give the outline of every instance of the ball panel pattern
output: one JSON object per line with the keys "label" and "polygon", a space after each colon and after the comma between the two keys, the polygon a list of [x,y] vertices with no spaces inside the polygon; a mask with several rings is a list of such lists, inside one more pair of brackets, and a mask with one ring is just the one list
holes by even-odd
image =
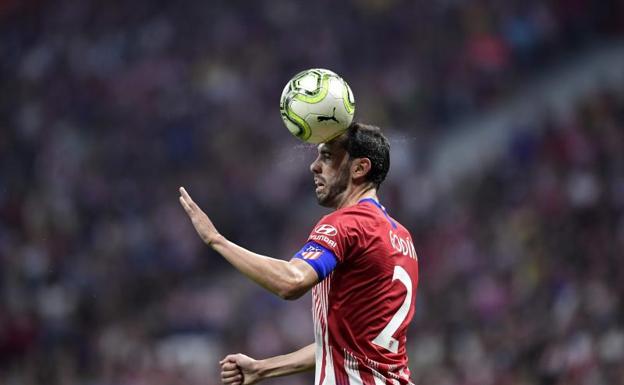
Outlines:
{"label": "ball panel pattern", "polygon": [[283,121],[290,132],[301,140],[311,143],[320,143],[328,141],[344,132],[353,119],[354,105],[353,95],[346,82],[339,76],[332,71],[321,69],[311,69],[297,74],[285,85],[280,101],[280,110]]}

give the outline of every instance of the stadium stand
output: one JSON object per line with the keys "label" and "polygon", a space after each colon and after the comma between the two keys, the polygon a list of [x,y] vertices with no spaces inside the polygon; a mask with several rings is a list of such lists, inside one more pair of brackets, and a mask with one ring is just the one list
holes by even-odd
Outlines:
{"label": "stadium stand", "polygon": [[[217,359],[236,350],[258,356],[283,353],[312,340],[309,297],[285,304],[238,278],[225,263],[201,246],[177,203],[177,186],[185,184],[210,212],[225,234],[251,249],[287,257],[299,247],[322,210],[315,206],[307,165],[315,150],[300,145],[288,135],[279,118],[277,103],[283,82],[302,67],[327,66],[346,76],[358,100],[358,119],[387,127],[393,138],[393,169],[380,194],[387,208],[415,233],[422,274],[417,313],[410,335],[410,364],[416,384],[440,385],[537,384],[617,384],[624,376],[624,285],[624,94],[616,84],[584,95],[567,115],[542,111],[503,143],[496,160],[468,178],[457,179],[451,192],[440,197],[428,189],[429,147],[444,135],[460,135],[462,123],[504,102],[522,85],[547,71],[564,70],[571,58],[583,57],[596,44],[623,36],[624,10],[619,1],[449,1],[415,2],[356,0],[350,2],[230,1],[189,2],[182,5],[160,1],[0,1],[0,355],[0,379],[3,384],[217,385]],[[303,375],[273,384],[310,384],[310,377]]]}

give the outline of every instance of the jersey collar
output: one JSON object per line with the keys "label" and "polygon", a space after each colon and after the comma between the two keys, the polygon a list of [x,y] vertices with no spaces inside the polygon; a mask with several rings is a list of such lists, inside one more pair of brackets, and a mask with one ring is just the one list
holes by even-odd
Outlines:
{"label": "jersey collar", "polygon": [[360,200],[359,199],[358,204],[366,202],[369,202],[376,206],[383,213],[386,218],[390,223],[394,229],[398,228],[395,222],[387,213],[385,207],[384,207],[376,200],[372,198],[364,198]]}

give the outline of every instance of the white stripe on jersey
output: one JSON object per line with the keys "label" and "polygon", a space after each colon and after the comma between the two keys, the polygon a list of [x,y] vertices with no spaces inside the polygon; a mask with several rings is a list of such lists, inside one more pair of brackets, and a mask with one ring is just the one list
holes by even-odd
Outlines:
{"label": "white stripe on jersey", "polygon": [[323,351],[323,341],[322,337],[323,333],[321,325],[321,309],[319,297],[319,283],[313,289],[313,318],[315,341],[315,362],[315,385],[320,385],[320,376],[322,367]]}
{"label": "white stripe on jersey", "polygon": [[349,379],[349,385],[364,385],[360,375],[357,361],[348,351],[344,350],[344,367]]}
{"label": "white stripe on jersey", "polygon": [[324,342],[326,362],[326,368],[325,385],[335,385],[335,375],[332,354],[328,339],[329,335],[329,327],[327,318],[328,312],[328,298],[330,287],[331,279],[324,279],[324,293],[323,297],[324,307],[324,322],[325,326],[324,333]]}
{"label": "white stripe on jersey", "polygon": [[[328,277],[316,285],[313,290],[314,313],[313,315],[315,334],[316,348],[315,357],[316,361],[315,380],[315,385],[335,385],[335,375],[333,361],[328,339],[329,338],[327,317],[328,311],[328,296],[330,288],[332,273]],[[325,371],[322,384],[320,383],[321,377],[321,371],[324,364]],[[323,354],[325,357],[325,362],[323,362]]]}

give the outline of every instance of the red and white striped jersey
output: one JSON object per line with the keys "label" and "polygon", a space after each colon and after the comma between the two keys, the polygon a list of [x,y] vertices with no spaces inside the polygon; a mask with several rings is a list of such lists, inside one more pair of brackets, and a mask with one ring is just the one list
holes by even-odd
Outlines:
{"label": "red and white striped jersey", "polygon": [[417,257],[410,234],[405,228],[389,216],[381,205],[372,199],[364,199],[356,205],[338,210],[322,218],[309,236],[309,241],[313,241],[332,251],[338,260],[337,265],[331,273],[312,289],[316,351],[315,385],[354,385],[411,384],[406,351],[406,331],[414,313],[418,276]]}

